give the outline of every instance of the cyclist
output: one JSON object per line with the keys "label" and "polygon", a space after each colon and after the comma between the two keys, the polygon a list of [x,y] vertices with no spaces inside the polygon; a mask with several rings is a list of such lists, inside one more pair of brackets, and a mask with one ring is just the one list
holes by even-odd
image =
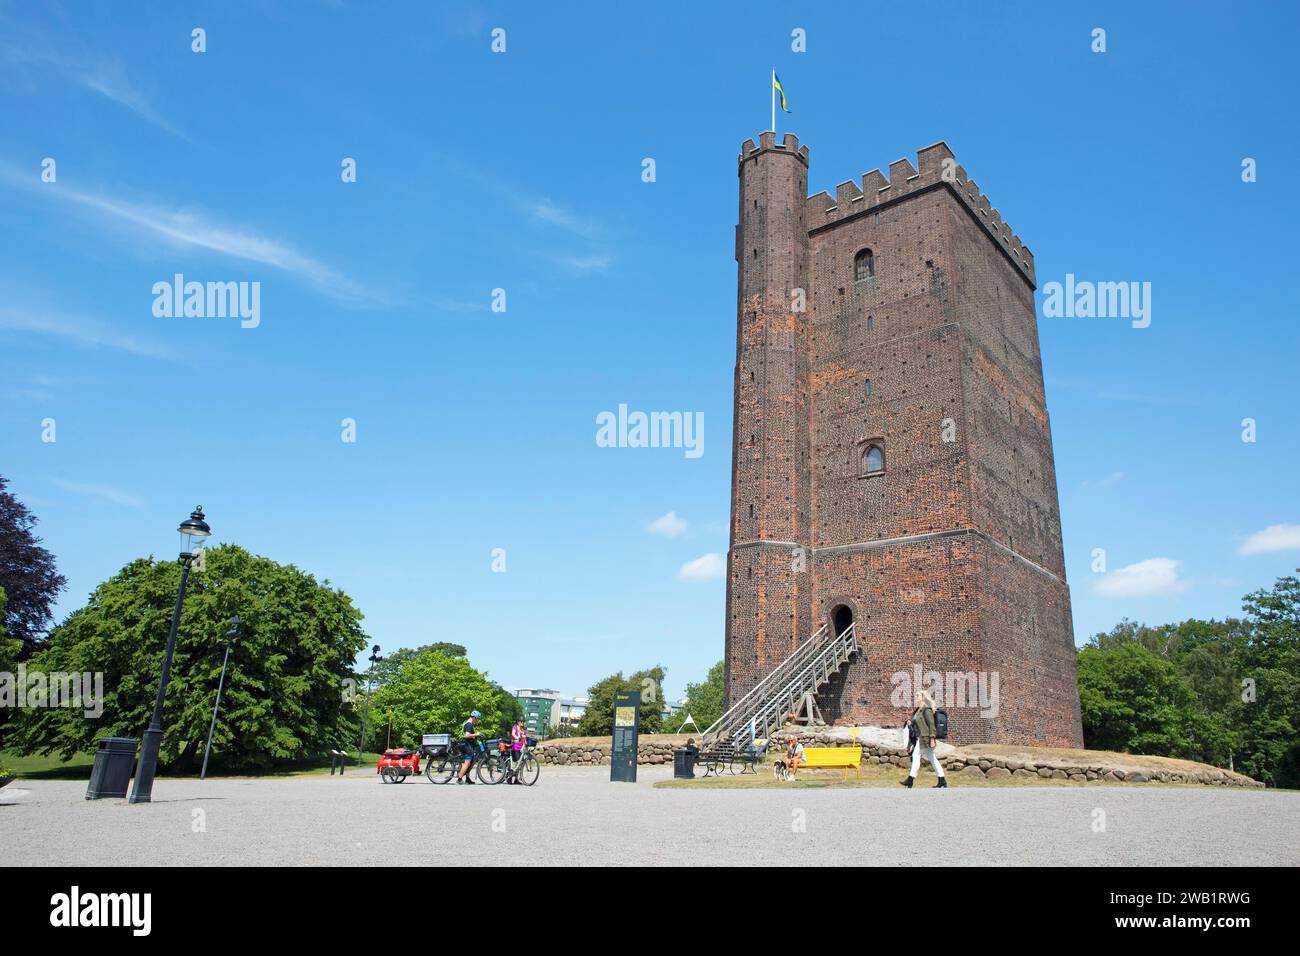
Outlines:
{"label": "cyclist", "polygon": [[469,775],[469,771],[477,751],[481,745],[480,740],[482,734],[476,731],[476,725],[483,715],[477,710],[473,710],[462,728],[462,749],[463,761],[457,776],[457,784],[473,784],[474,782]]}
{"label": "cyclist", "polygon": [[[527,741],[527,731],[522,717],[514,723],[511,729],[511,767],[512,771],[517,771],[522,753]],[[512,773],[511,783],[519,783],[518,778]]]}

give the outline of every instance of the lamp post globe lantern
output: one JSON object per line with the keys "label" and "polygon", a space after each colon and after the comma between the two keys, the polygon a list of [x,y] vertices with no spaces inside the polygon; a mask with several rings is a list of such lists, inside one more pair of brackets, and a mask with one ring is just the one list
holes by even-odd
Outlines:
{"label": "lamp post globe lantern", "polygon": [[202,551],[211,533],[201,506],[197,506],[188,518],[177,527],[181,537],[180,559],[182,572],[169,634],[164,654],[159,684],[151,721],[144,733],[140,756],[129,800],[131,804],[151,802],[151,794],[163,735],[162,720],[164,700],[186,586],[192,564]]}
{"label": "lamp post globe lantern", "polygon": [[230,626],[225,635],[225,645],[223,663],[208,737],[199,780],[205,780],[215,727],[224,685],[224,679],[229,659],[232,640],[239,635],[242,622],[238,614],[234,614],[231,620]]}
{"label": "lamp post globe lantern", "polygon": [[372,646],[372,652],[369,659],[370,667],[367,672],[366,691],[366,699],[363,711],[362,731],[359,745],[357,765],[359,769],[362,764],[362,757],[366,735],[370,697],[370,689],[374,665],[378,662],[383,660],[383,656],[379,654],[380,645],[376,644]]}
{"label": "lamp post globe lantern", "polygon": [[189,518],[182,522],[178,529],[181,540],[180,561],[187,562],[194,560],[205,546],[211,533],[210,527],[207,523],[201,506],[197,506]]}

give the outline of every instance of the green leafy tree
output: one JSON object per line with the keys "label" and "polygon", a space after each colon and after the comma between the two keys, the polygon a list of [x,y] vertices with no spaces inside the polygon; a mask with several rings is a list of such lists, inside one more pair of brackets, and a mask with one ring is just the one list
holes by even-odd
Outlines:
{"label": "green leafy tree", "polygon": [[[16,674],[18,659],[23,647],[22,641],[8,638],[4,625],[4,611],[6,600],[5,588],[0,587],[0,675],[9,674]],[[12,720],[13,712],[12,707],[0,707],[0,747],[4,744],[6,729]]]}
{"label": "green leafy tree", "polygon": [[371,686],[376,688],[382,686],[395,678],[405,664],[427,649],[427,645],[419,648],[400,648],[383,655],[384,659],[376,664],[371,670],[366,660],[366,668],[358,673],[358,680],[363,686],[368,680]]}
{"label": "green leafy tree", "polygon": [[0,587],[6,591],[7,601],[0,621],[11,640],[18,640],[22,646],[21,656],[25,657],[35,650],[52,618],[52,604],[66,585],[66,579],[57,572],[52,554],[42,546],[33,531],[37,520],[20,501],[6,490],[7,480],[0,475]]}
{"label": "green leafy tree", "polygon": [[[378,686],[388,682],[394,678],[405,663],[430,650],[456,657],[467,657],[467,649],[462,645],[444,642],[438,642],[416,648],[402,648],[385,655],[383,660],[375,665],[372,678],[373,685]],[[364,682],[367,672],[361,672],[360,679]]]}
{"label": "green leafy tree", "polygon": [[635,691],[640,692],[642,699],[639,728],[641,733],[660,733],[662,725],[662,688],[666,672],[662,665],[656,665],[626,677],[620,672],[605,678],[589,688],[588,695],[590,702],[577,726],[577,736],[612,736],[615,693]]}
{"label": "green leafy tree", "polygon": [[[1300,787],[1300,597],[1300,581],[1292,575],[1243,598],[1244,617],[1217,621],[1190,620],[1151,627],[1125,620],[1105,634],[1098,634],[1080,654],[1080,686],[1085,718],[1085,736],[1090,742],[1104,740],[1121,749],[1142,749],[1147,753],[1189,757],[1233,768],[1274,786]],[[1152,684],[1144,690],[1148,713],[1161,713],[1158,708],[1166,705],[1169,733],[1148,732],[1138,744],[1133,738],[1132,700],[1139,696],[1140,673],[1130,668],[1127,689],[1115,675],[1126,666],[1119,657],[1104,665],[1095,655],[1107,657],[1122,651],[1133,659],[1133,646],[1172,667],[1192,697],[1194,719],[1186,718],[1177,687],[1161,686],[1169,677],[1165,669],[1147,667]]]}
{"label": "green leafy tree", "polygon": [[518,699],[508,690],[494,683],[493,687],[496,695],[498,712],[500,716],[495,733],[501,736],[508,736],[512,725],[524,717],[524,710]]}
{"label": "green leafy tree", "polygon": [[1196,698],[1201,709],[1206,713],[1226,722],[1231,720],[1239,706],[1239,682],[1233,645],[1225,641],[1202,644],[1192,647],[1179,656],[1177,664],[1181,674]]}
{"label": "green leafy tree", "polygon": [[1085,744],[1088,748],[1205,760],[1215,758],[1217,750],[1227,750],[1213,722],[1199,710],[1195,696],[1173,664],[1135,641],[1104,649],[1085,646],[1078,658],[1080,694]]}
{"label": "green leafy tree", "polygon": [[[1231,761],[1240,741],[1240,703],[1237,696],[1238,669],[1237,650],[1247,642],[1248,626],[1243,620],[1229,619],[1224,621],[1189,619],[1179,623],[1150,626],[1125,620],[1108,632],[1094,637],[1089,645],[1106,655],[1126,647],[1138,647],[1174,668],[1181,681],[1194,696],[1193,711],[1204,719],[1197,722],[1197,751],[1190,755],[1199,760],[1227,766]],[[1160,755],[1173,755],[1172,751],[1159,751]],[[1147,746],[1154,747],[1156,742],[1149,740]]]}
{"label": "green leafy tree", "polygon": [[685,707],[679,712],[664,719],[663,732],[670,733],[677,733],[688,713],[701,730],[708,727],[724,713],[725,689],[725,668],[723,660],[710,667],[705,680],[701,683],[687,683]]}
{"label": "green leafy tree", "polygon": [[1238,769],[1274,786],[1300,788],[1300,578],[1289,576],[1278,579],[1271,589],[1262,589],[1246,596],[1243,602],[1249,629],[1247,640],[1238,649],[1236,657],[1241,681],[1240,704],[1241,739]]}
{"label": "green leafy tree", "polygon": [[[188,769],[205,742],[221,669],[225,636],[236,613],[243,621],[232,647],[212,753],[226,766],[256,768],[312,756],[356,738],[360,726],[345,683],[357,654],[368,643],[360,625],[362,615],[344,593],[290,565],[282,565],[233,545],[223,545],[206,553],[204,570],[192,570],[178,631],[164,713],[163,763],[177,770]],[[103,673],[103,715],[87,720],[79,708],[32,708],[22,712],[15,738],[22,753],[55,753],[65,758],[92,749],[96,738],[115,735],[139,737],[150,720],[181,571],[179,562],[138,559],[94,590],[87,603],[52,631],[44,648],[28,663],[31,670]]]}
{"label": "green leafy tree", "polygon": [[4,624],[4,611],[7,599],[5,589],[0,586],[0,672],[12,673],[15,669],[19,655],[22,649],[22,641],[8,637]]}
{"label": "green leafy tree", "polygon": [[480,725],[488,735],[497,733],[511,714],[506,714],[504,697],[510,697],[489,681],[486,675],[474,669],[466,657],[454,656],[430,648],[405,661],[397,673],[373,693],[369,738],[375,748],[382,749],[387,739],[388,722],[391,714],[393,746],[417,747],[424,733],[449,733],[459,738],[462,725],[472,711],[477,709],[484,715]]}

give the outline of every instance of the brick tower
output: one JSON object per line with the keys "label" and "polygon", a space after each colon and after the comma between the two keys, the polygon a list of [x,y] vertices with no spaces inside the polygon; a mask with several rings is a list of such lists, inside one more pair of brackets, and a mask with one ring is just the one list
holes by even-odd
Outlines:
{"label": "brick tower", "polygon": [[941,142],[919,151],[917,169],[905,158],[829,194],[807,195],[809,152],[793,135],[767,132],[743,145],[739,161],[738,288],[732,495],[725,652],[728,700],[734,701],[824,624],[838,631],[855,622],[861,651],[818,698],[824,717],[837,723],[898,725],[914,682],[942,687],[955,742],[1041,743],[1081,747],[1082,738],[1069,593],[1065,579],[1057,492],[1037,333],[1033,258]]}

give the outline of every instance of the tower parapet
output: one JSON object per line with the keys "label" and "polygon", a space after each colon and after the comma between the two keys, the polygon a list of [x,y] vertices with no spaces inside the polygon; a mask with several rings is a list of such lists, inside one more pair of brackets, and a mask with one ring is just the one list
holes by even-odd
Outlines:
{"label": "tower parapet", "polygon": [[753,158],[760,153],[772,150],[779,150],[787,152],[800,158],[806,167],[809,163],[809,151],[807,146],[799,144],[797,136],[792,133],[785,133],[780,144],[776,143],[774,131],[765,131],[760,134],[758,146],[752,139],[747,139],[742,145],[741,152],[738,157],[738,163],[742,163],[747,159]]}
{"label": "tower parapet", "polygon": [[[853,180],[838,184],[834,198],[826,190],[808,198],[808,220],[811,233],[849,218],[892,203],[906,196],[934,188],[948,187],[1034,288],[1036,284],[1033,254],[1012,231],[974,181],[970,179],[947,145],[941,141],[918,151],[916,168],[905,158],[890,163],[888,178],[878,168],[863,175],[860,188]],[[794,140],[793,134],[787,134],[787,140]],[[801,148],[806,158],[807,146]]]}

